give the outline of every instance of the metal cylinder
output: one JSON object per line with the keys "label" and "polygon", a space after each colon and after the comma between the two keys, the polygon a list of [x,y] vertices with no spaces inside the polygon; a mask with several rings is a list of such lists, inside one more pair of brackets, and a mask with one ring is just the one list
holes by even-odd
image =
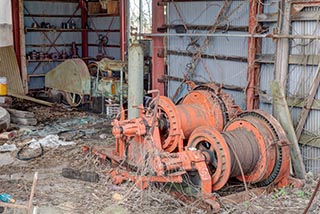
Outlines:
{"label": "metal cylinder", "polygon": [[139,110],[138,108],[134,108],[134,106],[138,106],[143,103],[143,90],[144,62],[144,55],[142,46],[139,44],[134,43],[129,49],[128,54],[128,119],[138,118],[139,114]]}

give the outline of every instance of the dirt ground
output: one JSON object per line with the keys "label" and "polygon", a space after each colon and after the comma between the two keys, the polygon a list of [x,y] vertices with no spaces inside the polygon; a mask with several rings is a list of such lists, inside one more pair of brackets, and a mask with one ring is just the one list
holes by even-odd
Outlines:
{"label": "dirt ground", "polygon": [[[106,172],[110,166],[102,164],[91,156],[83,154],[82,148],[85,144],[89,146],[96,145],[106,146],[113,143],[110,121],[99,115],[87,113],[75,110],[66,110],[59,107],[50,108],[41,106],[17,106],[21,109],[35,112],[39,123],[36,127],[19,127],[18,134],[15,138],[7,143],[16,145],[19,149],[32,139],[41,139],[49,135],[58,135],[61,140],[72,141],[76,144],[65,146],[60,146],[52,148],[44,147],[43,155],[32,160],[24,161],[16,159],[17,151],[0,153],[0,193],[5,192],[10,194],[17,200],[16,204],[26,204],[30,193],[33,177],[35,172],[39,173],[33,204],[38,213],[49,214],[61,213],[65,214],[90,213],[94,214],[125,213],[144,213],[148,214],[159,213],[213,213],[197,207],[201,200],[196,200],[190,204],[177,200],[167,192],[167,188],[151,187],[144,191],[139,190],[130,182],[117,186],[112,184]],[[304,187],[300,189],[289,187],[274,191],[268,194],[257,195],[251,194],[251,199],[238,204],[217,195],[221,205],[220,213],[278,213],[295,213],[299,214],[303,212],[314,190],[318,177],[308,172]],[[97,172],[101,178],[96,183],[66,178],[61,175],[62,169],[67,167],[82,171]],[[320,214],[320,197],[318,193],[308,213]],[[27,148],[22,152],[21,157],[29,157],[40,153],[40,149]],[[229,190],[236,189],[229,185]],[[1,145],[6,142],[0,142]]]}

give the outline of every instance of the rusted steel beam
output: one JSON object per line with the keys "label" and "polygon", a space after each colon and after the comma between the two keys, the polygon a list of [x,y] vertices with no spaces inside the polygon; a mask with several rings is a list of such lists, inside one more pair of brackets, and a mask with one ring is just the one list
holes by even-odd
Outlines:
{"label": "rusted steel beam", "polygon": [[[217,30],[228,31],[235,31],[248,32],[248,26],[242,26],[224,25],[219,25],[218,27],[217,25]],[[209,25],[190,25],[186,24],[185,26],[189,29],[204,30],[208,30],[213,26]],[[174,29],[182,25],[168,25],[166,24],[161,27],[163,28],[167,28]]]}
{"label": "rusted steel beam", "polygon": [[[257,90],[259,85],[260,79],[259,81],[260,75],[260,64],[255,63],[255,58],[256,54],[261,52],[261,39],[257,38],[249,37],[248,40],[248,66],[247,79],[248,81],[246,93],[246,106],[247,110],[257,109],[259,105],[259,94]],[[261,26],[257,20],[257,16],[258,12],[262,12],[262,6],[260,2],[254,0],[250,0],[249,7],[250,7],[249,16],[249,25],[248,34],[254,34],[261,30]]]}
{"label": "rusted steel beam", "polygon": [[20,36],[20,18],[19,11],[20,13],[19,6],[19,0],[11,0],[12,14],[13,33],[14,44],[14,48],[16,55],[18,63],[20,69],[21,71],[21,55]]}
{"label": "rusted steel beam", "polygon": [[[247,58],[246,57],[234,56],[217,55],[201,54],[201,58],[211,59],[220,60],[234,61],[239,62],[247,62]],[[194,55],[193,53],[182,51],[167,50],[166,53],[168,55],[173,55],[184,56],[193,57]]]}
{"label": "rusted steel beam", "polygon": [[[165,68],[165,64],[163,56],[164,56],[164,46],[163,37],[153,37],[152,40],[152,88],[157,89],[159,90],[160,94],[160,95],[164,95],[164,84],[159,82],[158,79],[160,79],[164,74]],[[153,0],[152,3],[152,33],[158,33],[158,28],[164,25],[165,23],[164,7],[163,6],[159,6],[159,3],[163,1],[161,0]]]}
{"label": "rusted steel beam", "polygon": [[[244,87],[237,86],[233,85],[223,84],[215,82],[213,83],[216,85],[218,85],[222,87],[222,89],[237,91],[243,92],[244,91]],[[185,81],[185,79],[180,77],[178,77],[167,75],[163,75],[163,76],[160,81],[164,82],[173,81],[181,82]],[[210,82],[194,81],[197,85],[206,84]]]}

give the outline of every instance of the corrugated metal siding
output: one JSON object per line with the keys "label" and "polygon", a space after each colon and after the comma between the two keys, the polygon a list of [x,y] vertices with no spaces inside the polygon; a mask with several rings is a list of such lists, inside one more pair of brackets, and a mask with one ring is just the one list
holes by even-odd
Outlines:
{"label": "corrugated metal siding", "polygon": [[[247,62],[241,62],[230,61],[210,59],[203,59],[197,63],[193,80],[205,82],[213,81],[236,86],[245,87],[247,83],[246,77],[247,69]],[[224,1],[205,1],[203,2],[196,2],[170,3],[168,7],[167,15],[167,24],[176,24],[205,25],[212,25],[219,10]],[[233,37],[209,37],[209,42],[203,52],[203,54],[247,57],[248,47],[248,43],[247,38]],[[249,6],[247,1],[233,1],[225,18],[219,25],[247,26],[248,22]],[[192,57],[169,55],[167,58],[168,72],[169,75],[183,78],[187,70],[187,65],[192,62]],[[193,48],[187,47],[190,42],[190,37],[185,36],[181,37],[169,37],[167,40],[167,50],[188,51],[194,54],[198,51]],[[237,104],[245,108],[245,97],[243,93],[234,91],[230,91],[231,95],[235,98]],[[168,87],[168,92],[169,98],[173,96],[181,83],[169,80]],[[189,30],[188,33],[207,33],[209,31],[201,30]],[[204,37],[192,38],[197,39],[200,46],[203,44]],[[236,32],[228,31],[227,34],[238,34],[247,32]],[[181,97],[187,91],[183,88],[181,93]],[[171,28],[170,33],[176,33]],[[178,8],[178,13],[176,8]]]}
{"label": "corrugated metal siding", "polygon": [[306,168],[306,172],[320,173],[320,148],[304,145],[300,145],[300,150],[302,154],[303,160]]}
{"label": "corrugated metal siding", "polygon": [[[205,1],[203,2],[196,2],[170,3],[168,7],[167,24],[183,24],[183,23],[195,25],[211,25],[223,1]],[[205,69],[201,62],[196,67],[194,79],[201,81],[214,81],[237,86],[245,87],[247,83],[246,78],[247,64],[242,62],[233,62],[221,60],[207,59],[202,59],[208,69],[209,73]],[[287,91],[287,96],[294,97],[301,100],[306,97],[310,89],[311,84],[316,74],[316,70],[317,66],[305,65],[289,65]],[[247,57],[247,39],[242,38],[210,37],[208,46],[203,52],[210,55],[219,55]],[[261,93],[265,93],[268,101],[260,100],[260,108],[270,113],[272,112],[270,83],[274,78],[274,64],[269,63],[267,64],[261,64],[260,89]],[[290,54],[298,55],[319,55],[320,51],[320,40],[296,39],[290,39]],[[233,1],[231,8],[237,9],[222,23],[239,26],[248,26],[248,20],[249,9],[247,1]],[[173,76],[182,77],[186,74],[186,67],[188,63],[192,62],[190,57],[169,55],[167,59],[168,67],[168,74]],[[292,35],[320,35],[320,25],[318,21],[292,21]],[[320,172],[320,161],[316,159],[320,158],[320,149],[311,147],[301,147],[307,169],[316,172]],[[187,48],[190,41],[190,37],[169,37],[167,48],[168,50],[197,52],[195,49]],[[314,134],[320,134],[320,111],[316,110],[311,110],[304,128],[308,131]],[[262,54],[275,54],[276,50],[276,42],[270,38],[264,38],[262,41]],[[265,0],[263,6],[263,13],[277,13],[279,0]],[[245,107],[245,95],[241,92],[231,91],[227,90],[235,99],[236,103],[243,108]],[[289,106],[293,124],[297,125],[301,112],[301,108]],[[168,85],[168,90],[169,96],[173,96],[180,84],[179,82],[170,81]],[[271,22],[267,22],[262,25],[269,28],[267,33],[272,34],[278,23]],[[319,7],[304,8],[304,12],[319,12]],[[203,33],[207,31],[192,30],[187,33]],[[193,38],[198,40],[198,44],[202,44],[203,38]],[[315,99],[320,99],[320,91],[318,91]],[[186,92],[185,86],[183,87],[180,96]],[[176,7],[180,10],[180,14],[176,12]],[[239,32],[227,32],[231,34]],[[174,33],[174,29],[169,32]],[[305,60],[302,56],[301,61]]]}
{"label": "corrugated metal siding", "polygon": [[[316,70],[317,66],[303,65],[289,65],[287,91],[287,96],[294,97],[298,99],[304,99],[309,92],[313,80],[316,74]],[[307,55],[319,55],[320,49],[320,40],[298,39],[290,39],[290,54]],[[312,171],[316,173],[320,172],[320,149],[309,146],[300,146],[307,171]],[[320,26],[318,21],[292,21],[292,35],[320,35]],[[261,64],[261,80],[260,87],[261,91],[265,91],[270,98],[271,94],[269,85],[271,80],[273,80],[274,72],[274,64]],[[307,119],[304,129],[314,134],[320,134],[320,111],[316,110],[311,110]],[[272,39],[264,38],[262,41],[262,54],[275,54],[276,44]],[[278,1],[270,0],[264,1],[264,13],[274,13],[278,12]],[[295,107],[289,107],[292,121],[295,126],[298,123],[302,109]],[[272,113],[272,104],[263,102],[260,99],[260,108]],[[268,33],[272,33],[273,29],[278,25],[275,23],[265,23],[264,26],[270,28]],[[316,8],[308,8],[304,9],[304,12],[310,11],[319,11],[320,7]],[[316,99],[320,99],[320,93],[318,89]],[[300,58],[302,62],[305,58]]]}

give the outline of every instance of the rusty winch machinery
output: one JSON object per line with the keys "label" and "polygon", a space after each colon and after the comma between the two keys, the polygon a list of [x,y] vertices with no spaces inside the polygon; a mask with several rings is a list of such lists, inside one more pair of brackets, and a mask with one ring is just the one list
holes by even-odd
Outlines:
{"label": "rusty winch machinery", "polygon": [[179,183],[188,182],[199,189],[204,200],[212,205],[213,209],[218,210],[220,205],[212,193],[219,190],[226,185],[229,179],[233,178],[257,186],[266,186],[273,184],[278,187],[294,183],[295,179],[290,177],[290,164],[289,143],[284,131],[276,119],[269,114],[260,110],[242,111],[229,96],[212,83],[207,85],[194,86],[184,98],[176,105],[168,98],[163,96],[156,96],[148,108],[141,110],[140,117],[128,120],[114,120],[112,132],[115,138],[115,147],[108,149],[101,150],[93,148],[93,152],[103,158],[110,159],[115,167],[110,172],[113,183],[119,184],[126,180],[134,181],[139,188],[146,188],[152,182],[163,183]]}

